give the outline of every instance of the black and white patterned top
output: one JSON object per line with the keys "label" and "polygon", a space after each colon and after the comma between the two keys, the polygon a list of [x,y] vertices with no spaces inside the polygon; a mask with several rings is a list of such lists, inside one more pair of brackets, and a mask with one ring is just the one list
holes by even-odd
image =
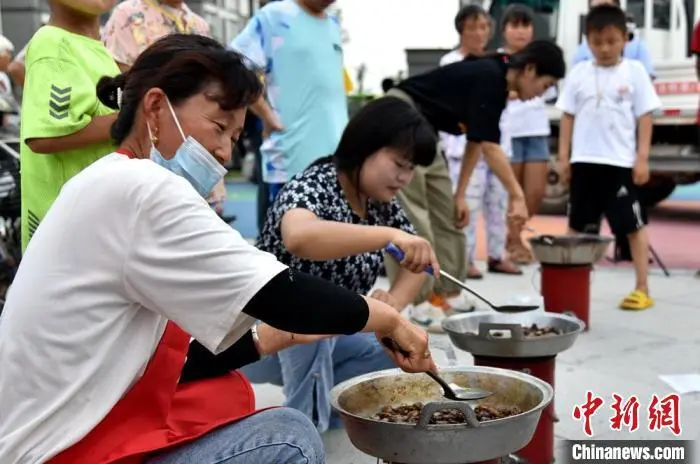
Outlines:
{"label": "black and white patterned top", "polygon": [[311,261],[298,258],[290,254],[285,248],[281,238],[281,219],[286,212],[299,207],[310,211],[323,220],[362,225],[395,227],[410,233],[416,232],[395,197],[389,204],[383,204],[373,200],[369,200],[366,217],[362,218],[351,209],[340,184],[335,166],[331,163],[311,166],[296,176],[283,187],[270,209],[256,246],[260,249],[273,254],[281,261],[293,269],[322,278],[354,292],[365,295],[373,288],[383,264],[383,256],[380,250],[328,261]]}

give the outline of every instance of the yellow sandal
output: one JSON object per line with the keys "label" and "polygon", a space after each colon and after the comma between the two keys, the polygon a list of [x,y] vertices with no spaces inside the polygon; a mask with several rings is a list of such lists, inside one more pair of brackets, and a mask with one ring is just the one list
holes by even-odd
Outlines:
{"label": "yellow sandal", "polygon": [[654,300],[648,295],[644,292],[640,290],[634,290],[626,297],[623,300],[620,304],[620,308],[624,310],[630,310],[634,311],[645,310],[654,307]]}

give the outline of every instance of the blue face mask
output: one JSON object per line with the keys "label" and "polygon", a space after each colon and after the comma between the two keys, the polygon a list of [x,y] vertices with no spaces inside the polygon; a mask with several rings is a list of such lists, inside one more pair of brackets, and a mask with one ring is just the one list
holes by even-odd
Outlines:
{"label": "blue face mask", "polygon": [[168,100],[169,108],[183,141],[173,157],[169,159],[165,159],[155,146],[151,147],[150,159],[170,171],[188,180],[195,189],[204,197],[208,196],[215,186],[225,175],[228,171],[196,140],[190,136],[186,137],[171,105]]}

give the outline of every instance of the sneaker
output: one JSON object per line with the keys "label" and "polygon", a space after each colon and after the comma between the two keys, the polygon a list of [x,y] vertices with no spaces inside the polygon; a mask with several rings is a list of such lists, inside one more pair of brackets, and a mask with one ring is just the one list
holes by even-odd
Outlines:
{"label": "sneaker", "polygon": [[410,310],[410,320],[421,327],[425,330],[432,333],[444,333],[442,326],[442,322],[445,318],[445,312],[439,307],[435,306],[428,301],[411,307]]}
{"label": "sneaker", "polygon": [[460,313],[466,313],[473,312],[476,307],[475,303],[468,297],[465,291],[461,291],[459,294],[453,297],[439,297],[444,302],[442,308],[447,312],[453,311]]}

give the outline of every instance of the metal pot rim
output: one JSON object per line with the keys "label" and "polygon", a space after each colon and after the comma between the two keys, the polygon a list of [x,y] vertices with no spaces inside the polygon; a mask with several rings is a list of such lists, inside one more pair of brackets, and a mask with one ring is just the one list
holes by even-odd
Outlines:
{"label": "metal pot rim", "polygon": [[[479,426],[480,428],[498,425],[503,422],[539,412],[549,405],[553,401],[554,393],[553,387],[546,382],[534,376],[520,372],[506,369],[481,366],[456,366],[440,368],[440,373],[466,374],[470,373],[491,374],[514,378],[536,386],[542,393],[542,399],[537,405],[529,410],[514,416],[482,422]],[[340,414],[352,417],[357,419],[379,423],[384,423],[372,418],[351,413],[342,408],[339,403],[340,396],[348,389],[366,381],[386,377],[414,375],[421,375],[407,373],[398,368],[373,372],[352,378],[338,384],[332,388],[330,394],[332,408]],[[441,430],[464,429],[465,424],[456,424],[444,425],[430,425],[423,427],[428,430],[437,429]],[[416,429],[417,424],[401,423],[391,423],[395,427]]]}
{"label": "metal pot rim", "polygon": [[[533,312],[532,317],[550,317],[553,319],[562,319],[577,325],[576,330],[570,331],[562,334],[554,335],[548,335],[545,337],[531,337],[518,340],[518,343],[540,342],[544,339],[556,339],[582,333],[585,328],[585,322],[575,317],[565,314],[549,312]],[[465,336],[472,335],[478,338],[478,333],[464,332],[458,332],[453,328],[454,322],[466,319],[479,319],[480,317],[489,316],[495,313],[491,312],[474,312],[470,313],[456,314],[448,317],[443,320],[442,325],[443,329],[448,333],[452,333]],[[507,338],[500,339],[495,337],[492,342],[497,343],[503,341],[510,342],[511,340]],[[509,316],[505,314],[498,314],[506,319]],[[514,323],[519,323],[515,317]]]}

